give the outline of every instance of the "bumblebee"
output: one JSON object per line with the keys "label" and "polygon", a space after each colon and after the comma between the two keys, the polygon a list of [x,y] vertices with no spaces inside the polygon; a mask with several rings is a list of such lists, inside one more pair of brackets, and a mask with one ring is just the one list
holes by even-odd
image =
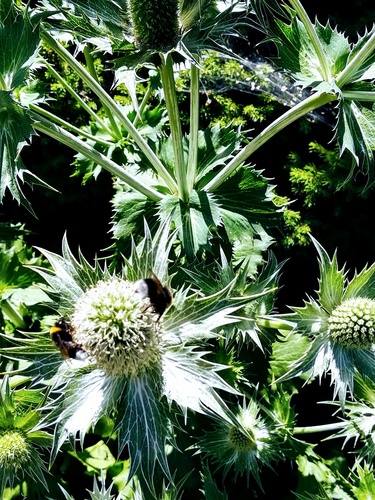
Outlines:
{"label": "bumblebee", "polygon": [[148,297],[150,301],[150,305],[146,307],[146,311],[149,307],[152,307],[155,313],[159,315],[157,319],[158,322],[165,311],[172,303],[172,294],[170,290],[162,284],[154,273],[152,273],[152,277],[143,279],[136,282],[136,292],[144,299]]}
{"label": "bumblebee", "polygon": [[59,348],[62,355],[65,359],[72,359],[83,360],[87,358],[87,354],[80,344],[77,344],[73,339],[72,334],[74,331],[73,327],[64,319],[60,319],[51,327],[50,332],[50,336],[53,343]]}

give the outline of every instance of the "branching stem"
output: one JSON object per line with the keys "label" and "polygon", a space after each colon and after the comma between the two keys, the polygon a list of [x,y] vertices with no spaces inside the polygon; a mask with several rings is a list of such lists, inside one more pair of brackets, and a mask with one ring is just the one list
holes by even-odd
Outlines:
{"label": "branching stem", "polygon": [[290,124],[314,110],[325,104],[329,103],[337,98],[334,94],[322,93],[315,93],[286,112],[267,127],[245,147],[209,182],[205,185],[204,190],[212,192],[216,190],[234,171],[258,149],[264,144]]}

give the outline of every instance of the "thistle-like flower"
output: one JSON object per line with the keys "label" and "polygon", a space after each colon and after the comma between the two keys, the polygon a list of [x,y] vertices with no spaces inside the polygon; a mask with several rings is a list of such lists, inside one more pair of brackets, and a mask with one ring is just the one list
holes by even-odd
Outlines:
{"label": "thistle-like flower", "polygon": [[[44,333],[26,340],[27,347],[11,347],[3,353],[14,357],[27,358],[32,363],[27,369],[32,375],[47,378],[55,376],[54,396],[50,402],[51,414],[48,423],[55,424],[54,457],[67,438],[74,444],[78,436],[82,445],[86,431],[105,415],[115,420],[119,453],[127,446],[131,461],[130,477],[140,472],[151,487],[156,466],[170,479],[165,446],[168,440],[173,443],[176,404],[187,419],[188,409],[229,421],[231,412],[215,390],[237,393],[217,372],[227,367],[206,359],[207,350],[201,350],[200,346],[206,339],[216,339],[224,326],[239,320],[232,314],[245,304],[258,298],[265,290],[252,296],[230,297],[234,284],[230,283],[219,292],[207,297],[187,289],[174,290],[173,306],[164,314],[159,313],[166,307],[145,292],[145,281],[151,270],[167,285],[167,258],[172,242],[165,227],[152,239],[148,232],[140,246],[134,247],[130,259],[124,261],[123,272],[118,276],[96,263],[93,267],[80,255],[78,260],[71,254],[65,238],[63,244],[63,257],[43,250],[53,269],[36,268],[50,286],[50,293],[56,300],[56,309],[69,324],[69,339],[63,339],[66,353],[71,346],[86,356],[64,360],[57,349]],[[162,288],[169,306],[170,299],[166,289]]]}
{"label": "thistle-like flower", "polygon": [[13,487],[15,484],[19,484],[26,480],[29,484],[29,494],[33,486],[40,489],[40,484],[47,489],[47,483],[45,477],[47,470],[41,456],[43,448],[52,446],[52,436],[43,431],[37,429],[41,416],[36,410],[24,411],[15,404],[14,397],[14,393],[9,386],[9,380],[6,376],[2,381],[0,387],[0,495],[2,499],[4,490],[7,486]]}
{"label": "thistle-like flower", "polygon": [[311,238],[319,254],[320,277],[319,281],[318,300],[309,298],[304,307],[292,307],[293,313],[285,316],[294,323],[293,332],[307,336],[311,341],[308,351],[294,363],[291,370],[282,379],[311,370],[311,377],[322,376],[329,372],[334,386],[334,397],[338,396],[343,408],[348,392],[353,395],[354,376],[358,375],[375,381],[375,264],[355,274],[352,280],[348,280],[343,268],[339,271],[336,252],[331,260],[319,243],[313,238]]}
{"label": "thistle-like flower", "polygon": [[222,467],[224,478],[233,467],[235,476],[246,474],[248,482],[251,474],[262,489],[259,473],[263,465],[271,468],[271,463],[280,459],[280,449],[277,444],[277,438],[260,414],[260,409],[255,401],[251,400],[247,405],[240,406],[231,422],[225,421],[220,422],[214,430],[206,433],[199,443],[199,448],[204,455],[212,458],[218,469]]}
{"label": "thistle-like flower", "polygon": [[84,293],[77,302],[72,317],[72,322],[75,340],[100,369],[109,375],[121,377],[133,378],[141,375],[149,369],[161,363],[161,352],[160,348],[162,323],[156,320],[149,299],[144,300],[137,290],[134,282],[114,277],[112,279],[100,281]]}

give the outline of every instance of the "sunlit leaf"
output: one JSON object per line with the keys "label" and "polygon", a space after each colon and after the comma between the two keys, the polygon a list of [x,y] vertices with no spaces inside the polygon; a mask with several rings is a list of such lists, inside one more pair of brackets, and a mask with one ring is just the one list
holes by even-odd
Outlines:
{"label": "sunlit leaf", "polygon": [[171,217],[175,225],[179,238],[181,239],[184,250],[188,255],[192,256],[209,247],[209,240],[212,233],[220,223],[221,220],[219,207],[214,196],[203,191],[193,191],[187,204],[183,203],[180,199],[174,196],[167,196],[160,202],[160,212],[163,221],[167,217]]}
{"label": "sunlit leaf", "polygon": [[[360,106],[353,101],[347,100],[342,100],[339,105],[339,110],[336,134],[340,147],[341,154],[347,151],[351,154],[353,161],[368,178],[369,185],[374,182],[374,161],[375,139],[375,114],[373,110]],[[349,174],[349,178],[354,174],[354,166]]]}

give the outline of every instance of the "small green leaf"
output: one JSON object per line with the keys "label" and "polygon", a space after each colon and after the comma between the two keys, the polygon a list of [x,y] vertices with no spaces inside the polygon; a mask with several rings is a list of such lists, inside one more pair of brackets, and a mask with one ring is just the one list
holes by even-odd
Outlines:
{"label": "small green leaf", "polygon": [[344,295],[343,300],[354,297],[358,296],[372,298],[370,299],[375,299],[375,263],[368,268],[366,267],[359,273],[356,272],[354,277],[348,284]]}
{"label": "small green leaf", "polygon": [[[355,74],[352,75],[351,80],[352,82],[357,81],[372,81],[375,77],[375,52],[373,49],[365,59],[360,67],[357,68]],[[357,43],[353,47],[349,57],[349,62],[356,57],[371,40],[372,38],[372,47],[374,47],[374,40],[375,26],[373,26],[371,30],[365,32],[363,36],[359,38]]]}
{"label": "small green leaf", "polygon": [[220,186],[215,192],[216,199],[221,209],[225,209],[228,217],[228,212],[232,212],[232,214],[239,214],[245,217],[248,222],[262,224],[266,227],[275,226],[281,221],[281,214],[277,209],[272,200],[273,196],[270,185],[265,177],[251,167],[247,166],[239,169],[230,177],[224,182]]}
{"label": "small green leaf", "polygon": [[[375,149],[375,114],[373,110],[360,106],[352,100],[340,100],[338,119],[336,130],[336,134],[340,147],[340,153],[343,154],[346,150],[351,154],[355,163],[364,174],[368,176],[369,184],[374,183],[374,156],[373,152]],[[354,168],[353,167],[348,177],[353,176]]]}
{"label": "small green leaf", "polygon": [[39,412],[35,411],[29,411],[27,413],[15,416],[14,422],[14,426],[17,428],[21,429],[25,432],[26,432],[34,428],[39,422],[41,418],[41,416]]}
{"label": "small green leaf", "polygon": [[199,170],[196,178],[196,182],[204,182],[204,177],[208,174],[215,168],[225,165],[232,157],[234,152],[238,151],[240,145],[241,135],[239,130],[235,131],[232,127],[223,127],[218,124],[208,128],[204,131],[199,131],[198,136],[198,166]]}
{"label": "small green leaf", "polygon": [[86,467],[87,471],[94,471],[97,473],[101,470],[105,470],[114,465],[116,461],[107,445],[101,440],[91,446],[81,451],[74,452],[79,461]]}
{"label": "small green leaf", "polygon": [[204,495],[206,500],[227,500],[228,496],[226,492],[221,492],[218,487],[214,480],[210,471],[207,465],[203,464],[202,469],[201,475],[203,484]]}
{"label": "small green leaf", "polygon": [[[112,228],[113,235],[117,241],[115,246],[121,253],[126,254],[129,252],[131,244],[131,236],[143,234],[144,220],[148,221],[153,231],[157,221],[155,216],[157,209],[154,202],[150,201],[144,196],[134,191],[126,190],[119,190],[114,197],[112,201],[115,211]],[[154,219],[154,225],[152,223]]]}
{"label": "small green leaf", "polygon": [[320,278],[319,282],[320,286],[318,292],[321,304],[329,313],[339,304],[342,299],[345,285],[345,274],[344,269],[340,270],[338,268],[337,254],[335,253],[331,260],[323,247],[311,236],[310,236],[318,252],[319,256]]}
{"label": "small green leaf", "polygon": [[24,167],[20,158],[19,154],[25,143],[25,139],[29,139],[33,133],[32,125],[33,121],[28,114],[26,110],[13,100],[11,91],[0,90],[0,188],[0,201],[4,196],[6,189],[9,189],[14,199],[27,205],[30,211],[31,207],[26,202],[20,190],[19,181],[22,177]]}
{"label": "small green leaf", "polygon": [[0,45],[2,54],[0,60],[0,90],[11,90],[22,85],[27,75],[31,65],[35,59],[37,50],[40,42],[38,29],[33,26],[30,21],[27,9],[23,11],[16,6],[16,3],[10,0],[2,0],[0,7]]}
{"label": "small green leaf", "polygon": [[289,371],[291,365],[298,359],[303,356],[309,347],[310,343],[307,338],[299,334],[289,333],[282,341],[278,341],[273,344],[270,365],[272,377],[277,380]]}
{"label": "small green leaf", "polygon": [[55,8],[49,13],[54,15],[57,8],[61,14],[60,18],[56,19],[56,16],[48,19],[48,22],[66,31],[70,31],[79,36],[83,37],[102,49],[111,50],[111,45],[108,37],[123,41],[124,35],[129,33],[128,9],[126,0],[85,0],[73,0],[68,3],[58,0],[51,0],[49,3]]}
{"label": "small green leaf", "polygon": [[[324,27],[317,20],[313,26],[317,39],[313,41],[304,23],[297,18],[294,11],[289,10],[289,24],[280,19],[288,12],[277,12],[277,17],[273,16],[275,12],[270,10],[262,21],[267,34],[272,34],[274,40],[277,45],[280,65],[283,69],[291,74],[298,84],[305,87],[314,86],[323,81],[328,81],[336,76],[345,68],[350,52],[350,45],[345,35],[332,28],[328,22]],[[321,48],[322,53],[318,55],[318,47]],[[325,75],[327,69],[329,74]]]}
{"label": "small green leaf", "polygon": [[[220,10],[213,6],[213,2],[205,2],[200,3],[200,9],[199,16],[193,15],[190,19],[194,19],[194,25],[190,25],[183,33],[180,52],[188,58],[193,54],[197,54],[201,55],[203,51],[210,50],[228,57],[241,59],[227,46],[227,39],[231,36],[238,36],[238,29],[241,25],[246,26],[250,25],[247,16],[247,8],[244,2],[231,3],[228,7]],[[189,15],[188,11],[189,7],[189,2],[185,1],[184,4],[188,9],[184,12]],[[185,16],[185,23],[187,18]]]}

